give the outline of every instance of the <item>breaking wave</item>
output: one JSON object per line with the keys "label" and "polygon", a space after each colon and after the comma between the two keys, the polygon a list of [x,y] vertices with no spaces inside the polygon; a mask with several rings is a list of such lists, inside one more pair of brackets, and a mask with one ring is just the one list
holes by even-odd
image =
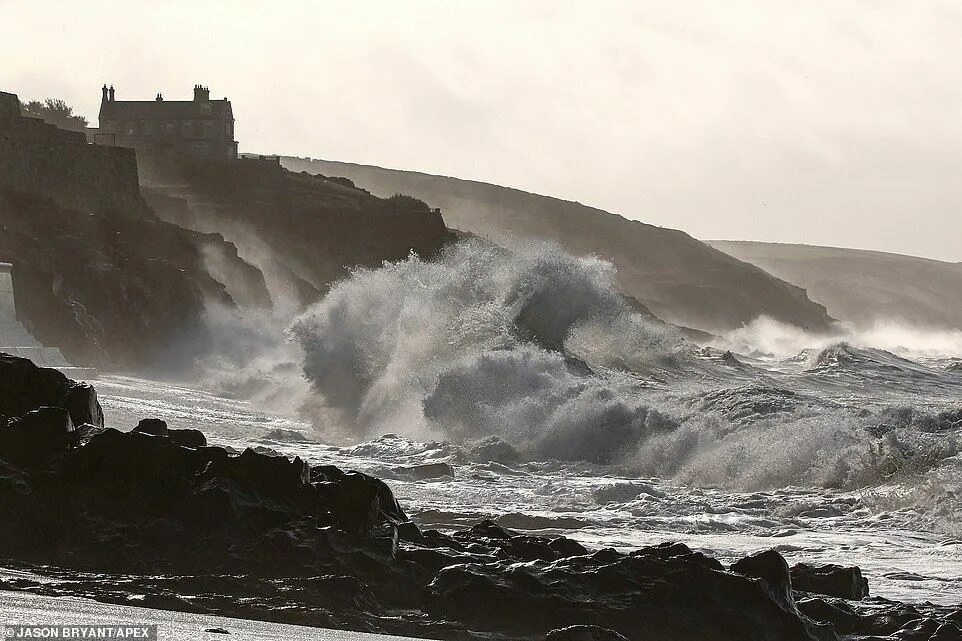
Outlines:
{"label": "breaking wave", "polygon": [[546,458],[623,465],[630,473],[671,478],[692,484],[754,490],[796,484],[820,487],[864,487],[896,482],[922,485],[918,479],[936,473],[945,478],[958,462],[960,429],[939,413],[913,409],[912,419],[893,421],[898,412],[886,400],[855,405],[841,387],[821,387],[834,362],[857,372],[861,358],[895,377],[893,362],[910,371],[916,365],[882,352],[828,344],[822,352],[810,352],[799,372],[789,376],[750,367],[732,368],[698,359],[699,352],[674,329],[638,309],[617,292],[612,265],[598,259],[573,257],[550,245],[530,245],[514,253],[473,239],[450,247],[431,263],[415,256],[374,269],[358,269],[294,322],[290,331],[304,355],[303,371],[315,394],[310,411],[318,430],[361,440],[389,432],[416,438],[472,443],[496,436],[533,460]]}
{"label": "breaking wave", "polygon": [[635,391],[641,382],[611,367],[619,365],[641,372],[670,365],[688,347],[674,329],[635,311],[613,286],[613,267],[599,259],[571,257],[550,245],[535,245],[515,253],[477,241],[465,241],[449,249],[434,263],[414,257],[373,270],[358,270],[294,323],[292,333],[305,352],[305,374],[321,398],[314,414],[360,438],[386,432],[464,440],[498,436],[536,455],[608,462],[652,431],[664,428],[671,421],[642,401]]}

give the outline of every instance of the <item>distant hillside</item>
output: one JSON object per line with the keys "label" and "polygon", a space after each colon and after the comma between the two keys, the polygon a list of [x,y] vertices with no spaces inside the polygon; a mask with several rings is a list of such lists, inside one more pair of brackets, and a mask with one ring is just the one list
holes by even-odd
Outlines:
{"label": "distant hillside", "polygon": [[753,263],[778,277],[805,288],[813,299],[826,306],[832,317],[862,325],[869,325],[878,320],[892,320],[944,329],[962,329],[962,264],[882,252],[789,244],[733,241],[706,241],[711,245],[742,260]]}
{"label": "distant hillside", "polygon": [[348,178],[377,196],[386,197],[398,193],[411,195],[441,209],[449,227],[471,232],[508,246],[528,238],[552,240],[577,255],[594,254],[613,262],[618,270],[620,284],[625,293],[640,300],[657,315],[667,321],[711,331],[722,331],[740,326],[763,314],[809,329],[825,328],[831,322],[823,307],[809,300],[804,290],[777,279],[758,268],[735,259],[704,244],[681,231],[652,226],[581,204],[474,181],[339,162],[283,157],[282,164],[292,170]]}

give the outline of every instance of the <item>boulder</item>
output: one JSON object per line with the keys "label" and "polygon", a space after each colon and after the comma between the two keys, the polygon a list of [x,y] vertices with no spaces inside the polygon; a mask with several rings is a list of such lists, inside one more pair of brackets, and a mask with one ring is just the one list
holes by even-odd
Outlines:
{"label": "boulder", "polygon": [[799,610],[812,619],[834,627],[839,634],[850,635],[844,638],[872,640],[884,638],[889,641],[941,641],[945,639],[961,639],[958,627],[962,619],[962,609],[956,609],[951,606],[941,606],[926,602],[911,604],[900,603],[877,597],[860,600],[848,600],[832,597],[806,597],[797,602]]}
{"label": "boulder", "polygon": [[750,555],[740,560],[731,565],[731,570],[741,575],[758,579],[762,581],[772,599],[784,608],[797,613],[797,608],[793,597],[791,576],[789,566],[783,557],[777,551],[769,550]]}
{"label": "boulder", "polygon": [[55,456],[66,452],[75,428],[67,411],[59,407],[41,407],[25,414],[0,430],[0,457],[15,466],[32,466],[46,462]]}
{"label": "boulder", "polygon": [[496,631],[510,638],[544,635],[559,628],[582,625],[589,621],[631,639],[683,639],[687,641],[807,641],[837,639],[829,628],[815,629],[809,622],[774,599],[765,582],[722,570],[718,562],[675,544],[638,550],[630,555],[612,553],[570,557],[550,562],[534,560],[522,564],[512,559],[484,564],[460,564],[442,568],[428,587],[427,611],[444,619],[458,621],[473,630]]}
{"label": "boulder", "polygon": [[67,410],[74,425],[88,423],[102,427],[104,422],[102,409],[99,403],[95,389],[87,383],[78,383],[69,379],[58,370],[39,367],[29,360],[0,352],[0,416],[15,418],[40,407],[59,407]]}
{"label": "boulder", "polygon": [[43,406],[62,406],[68,393],[72,386],[72,382],[60,372],[54,369],[38,367],[28,359],[17,357],[4,353],[0,353],[0,414],[10,417],[18,417],[33,409]]}
{"label": "boulder", "polygon": [[104,427],[104,415],[95,388],[87,383],[82,382],[74,385],[69,389],[65,397],[64,406],[69,413],[74,425],[89,424],[100,428]]}
{"label": "boulder", "polygon": [[276,496],[289,497],[297,496],[310,483],[310,466],[297,456],[293,460],[280,456],[272,456],[256,452],[248,447],[240,456],[228,458],[226,462],[226,475],[237,480],[258,491]]}
{"label": "boulder", "polygon": [[843,566],[831,564],[820,566],[799,563],[791,567],[791,581],[795,590],[853,600],[859,600],[869,595],[869,588],[867,580],[862,576],[860,568],[856,566]]}
{"label": "boulder", "polygon": [[473,538],[479,537],[490,539],[495,539],[508,540],[517,535],[517,533],[509,530],[490,520],[486,519],[472,526],[467,534]]}
{"label": "boulder", "polygon": [[161,437],[167,437],[169,433],[168,424],[163,420],[155,418],[147,418],[140,420],[138,424],[132,431],[138,433]]}
{"label": "boulder", "polygon": [[169,438],[174,443],[182,447],[197,448],[202,448],[207,446],[207,440],[203,433],[198,430],[192,429],[170,429],[166,421],[155,418],[146,418],[139,421],[138,425],[131,432]]}
{"label": "boulder", "polygon": [[418,481],[442,478],[455,478],[455,472],[454,467],[447,463],[443,462],[401,467],[390,470],[404,481],[408,479]]}
{"label": "boulder", "polygon": [[317,471],[314,476],[334,479],[313,483],[321,501],[330,509],[338,528],[350,533],[367,536],[372,534],[381,523],[401,524],[409,520],[388,486],[382,481],[371,476],[354,471],[335,473],[328,469],[326,472]]}
{"label": "boulder", "polygon": [[168,429],[168,436],[174,443],[182,447],[195,448],[202,448],[207,446],[207,440],[205,436],[201,431],[194,429]]}

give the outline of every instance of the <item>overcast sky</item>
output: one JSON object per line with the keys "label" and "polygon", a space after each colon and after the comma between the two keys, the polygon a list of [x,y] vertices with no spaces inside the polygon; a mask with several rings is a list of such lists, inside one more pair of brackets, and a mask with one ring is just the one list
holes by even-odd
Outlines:
{"label": "overcast sky", "polygon": [[912,1],[606,2],[523,1],[245,2],[68,2],[0,0],[0,88],[25,98],[61,97],[95,122],[103,82],[114,84],[118,99],[189,98],[194,83],[208,84],[213,96],[231,98],[241,150],[309,156],[471,178],[576,200],[657,225],[680,228],[700,238],[752,239],[877,249],[962,261],[962,4]]}

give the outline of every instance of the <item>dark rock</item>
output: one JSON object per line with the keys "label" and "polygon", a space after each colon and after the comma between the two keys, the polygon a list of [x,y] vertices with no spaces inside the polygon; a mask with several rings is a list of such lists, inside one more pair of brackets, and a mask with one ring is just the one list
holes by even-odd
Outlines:
{"label": "dark rock", "polygon": [[714,641],[834,641],[837,632],[867,639],[946,641],[957,637],[962,613],[932,604],[905,605],[876,597],[858,601],[806,596],[796,605],[791,587],[794,580],[781,556],[771,550],[739,560],[728,571],[716,560],[675,541],[622,553],[611,548],[590,552],[574,540],[518,533],[488,519],[454,534],[421,529],[409,520],[387,484],[368,475],[246,450],[239,455],[208,445],[199,431],[166,429],[161,421],[144,421],[131,433],[86,424],[80,439],[72,432],[71,414],[63,406],[26,410],[0,431],[0,546],[6,559],[89,571],[53,588],[15,581],[2,582],[5,589],[27,589],[116,601],[120,593],[144,595],[142,606],[433,638],[506,640],[563,639]]}
{"label": "dark rock", "polygon": [[414,543],[419,543],[424,541],[424,537],[419,527],[413,521],[404,521],[396,524],[398,535],[400,540],[406,541]]}
{"label": "dark rock", "polygon": [[[702,564],[706,569],[720,570],[724,569],[720,562],[699,552],[692,551],[688,546],[677,542],[666,542],[653,546],[646,547],[630,552],[628,556],[635,556],[652,557],[665,560],[676,559],[683,559],[687,562]],[[610,548],[596,552],[594,556],[611,560],[618,559],[621,554]]]}
{"label": "dark rock", "polygon": [[138,425],[131,431],[160,437],[167,437],[169,431],[168,424],[163,420],[155,418],[146,418],[139,421]]}
{"label": "dark rock", "polygon": [[383,482],[373,477],[357,472],[352,471],[338,475],[328,471],[333,481],[321,481],[313,484],[324,501],[328,503],[338,527],[348,532],[360,535],[370,535],[381,522],[402,523],[409,521],[389,487]]}
{"label": "dark rock", "polygon": [[0,457],[13,465],[30,466],[46,462],[51,458],[67,451],[71,436],[75,429],[67,410],[57,407],[42,407],[26,413],[21,417],[9,423],[7,427],[0,429]]}
{"label": "dark rock", "polygon": [[473,629],[497,631],[514,637],[544,635],[553,629],[594,621],[631,639],[683,639],[687,641],[808,641],[835,638],[829,629],[814,630],[806,620],[777,603],[762,582],[711,567],[699,554],[684,554],[677,545],[610,559],[593,555],[568,558],[552,562],[536,561],[520,564],[510,560],[480,565],[460,564],[441,569],[429,587],[428,612],[461,622]]}
{"label": "dark rock", "polygon": [[558,537],[550,541],[548,545],[557,555],[560,558],[572,556],[578,556],[587,555],[589,552],[583,545],[574,540],[563,537]]}
{"label": "dark rock", "polygon": [[797,611],[792,592],[792,584],[789,567],[784,558],[777,551],[769,550],[748,556],[732,564],[731,570],[741,575],[759,579],[765,584],[768,592],[772,599],[786,609],[792,611]]}
{"label": "dark rock", "polygon": [[332,465],[322,465],[311,468],[311,482],[328,481],[336,481],[344,476],[344,471]]}
{"label": "dark rock", "polygon": [[229,631],[221,627],[217,627],[215,628],[208,628],[204,631],[208,633],[223,634],[230,634]]}
{"label": "dark rock", "polygon": [[228,459],[226,469],[227,475],[247,484],[277,495],[297,495],[310,481],[310,466],[298,457],[291,460],[285,457],[260,454],[248,447],[240,456]]}
{"label": "dark rock", "polygon": [[900,641],[929,641],[940,626],[939,622],[933,619],[925,618],[927,619],[916,619],[907,623],[897,630],[893,635]]}
{"label": "dark rock", "polygon": [[888,637],[899,640],[913,638],[912,636],[934,629],[932,625],[923,621],[930,619],[940,622],[950,622],[951,616],[947,609],[930,605],[909,605],[877,598],[869,598],[859,601],[830,597],[811,597],[802,599],[798,603],[798,607],[801,612],[815,621],[831,624],[838,633],[859,637]]}
{"label": "dark rock", "polygon": [[81,382],[70,388],[65,398],[64,405],[70,415],[71,419],[75,425],[88,424],[102,428],[104,424],[104,415],[95,389],[87,383]]}
{"label": "dark rock", "polygon": [[17,357],[4,353],[0,353],[0,415],[10,419],[19,417],[30,411],[40,407],[58,407],[66,409],[74,425],[88,423],[103,427],[103,413],[94,388],[88,384],[72,381],[55,369],[38,367],[28,359]]}
{"label": "dark rock", "polygon": [[41,406],[62,406],[73,383],[58,370],[38,367],[28,359],[16,357],[5,353],[0,353],[0,414],[9,417],[18,417]]}
{"label": "dark rock", "polygon": [[551,631],[545,636],[545,641],[628,641],[624,636],[612,630],[593,625],[574,625],[565,628],[557,629]]}
{"label": "dark rock", "polygon": [[799,600],[796,604],[800,612],[813,620],[832,625],[839,633],[846,634],[851,633],[860,628],[860,615],[844,601],[830,601],[819,598],[807,598]]}
{"label": "dark rock", "polygon": [[449,477],[454,479],[455,475],[454,467],[447,463],[441,462],[435,463],[395,468],[391,471],[401,477],[417,481]]}
{"label": "dark rock", "polygon": [[944,622],[936,629],[934,633],[929,639],[929,641],[962,641],[962,626],[952,622]]}
{"label": "dark rock", "polygon": [[182,447],[197,448],[202,448],[207,446],[207,441],[205,435],[198,430],[192,429],[168,429],[168,436],[173,442]]}
{"label": "dark rock", "polygon": [[484,520],[471,527],[468,533],[472,537],[481,537],[489,539],[510,539],[518,534],[511,531],[490,520]]}
{"label": "dark rock", "polygon": [[820,594],[853,600],[859,600],[869,595],[868,583],[857,566],[846,567],[835,565],[815,566],[801,563],[794,565],[791,569],[791,578],[794,589],[805,592]]}

